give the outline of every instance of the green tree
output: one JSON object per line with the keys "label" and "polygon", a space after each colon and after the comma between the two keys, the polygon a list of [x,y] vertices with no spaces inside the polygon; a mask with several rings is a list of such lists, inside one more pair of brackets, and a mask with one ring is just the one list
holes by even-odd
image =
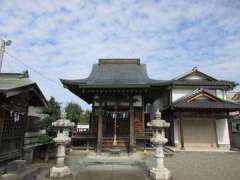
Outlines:
{"label": "green tree", "polygon": [[52,122],[53,122],[60,118],[61,111],[61,107],[59,102],[56,101],[54,97],[53,98],[52,96],[48,102],[48,107],[43,110],[43,113],[47,115],[43,120],[43,125],[42,123],[43,128],[50,128],[52,124]]}
{"label": "green tree", "polygon": [[79,104],[71,102],[67,104],[65,108],[66,116],[67,114],[67,119],[71,120],[73,122],[77,125],[78,124],[81,117],[81,115],[83,111]]}
{"label": "green tree", "polygon": [[80,122],[83,123],[89,123],[91,111],[90,110],[86,110],[81,114],[80,118]]}

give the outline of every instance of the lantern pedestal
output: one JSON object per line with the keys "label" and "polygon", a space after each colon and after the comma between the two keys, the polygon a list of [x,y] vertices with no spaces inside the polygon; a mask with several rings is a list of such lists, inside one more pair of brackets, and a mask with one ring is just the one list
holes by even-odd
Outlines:
{"label": "lantern pedestal", "polygon": [[72,175],[71,174],[70,168],[68,166],[60,167],[55,167],[55,166],[51,168],[50,171],[50,178],[60,178],[68,176]]}
{"label": "lantern pedestal", "polygon": [[150,170],[150,177],[155,180],[170,180],[171,178],[171,172],[166,168],[159,169],[153,168]]}

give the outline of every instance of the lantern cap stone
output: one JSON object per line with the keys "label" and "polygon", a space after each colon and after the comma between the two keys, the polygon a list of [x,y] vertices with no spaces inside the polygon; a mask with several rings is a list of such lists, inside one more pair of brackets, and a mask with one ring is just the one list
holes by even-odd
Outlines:
{"label": "lantern cap stone", "polygon": [[162,118],[161,112],[158,110],[160,109],[158,109],[155,114],[155,119],[154,119],[147,123],[149,124],[146,124],[150,127],[155,128],[166,128],[170,126],[170,124],[164,120],[160,118]]}

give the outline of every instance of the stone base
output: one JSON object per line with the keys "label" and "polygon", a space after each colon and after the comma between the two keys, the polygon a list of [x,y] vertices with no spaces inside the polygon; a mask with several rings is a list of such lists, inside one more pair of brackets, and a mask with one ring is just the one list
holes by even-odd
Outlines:
{"label": "stone base", "polygon": [[63,166],[65,167],[52,167],[50,170],[50,178],[60,178],[68,176],[72,175],[71,174],[70,168],[67,166]]}
{"label": "stone base", "polygon": [[226,150],[230,150],[230,145],[228,144],[218,144],[219,149]]}
{"label": "stone base", "polygon": [[152,168],[150,171],[150,175],[151,179],[156,180],[168,180],[172,179],[171,174],[171,172],[166,168],[160,169]]}

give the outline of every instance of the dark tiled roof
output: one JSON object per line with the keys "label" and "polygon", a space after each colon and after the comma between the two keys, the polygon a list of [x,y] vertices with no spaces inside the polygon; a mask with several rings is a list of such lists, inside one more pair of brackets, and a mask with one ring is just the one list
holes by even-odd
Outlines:
{"label": "dark tiled roof", "polygon": [[[100,87],[106,88],[110,87],[111,88],[140,87],[161,86],[169,85],[178,86],[199,86],[197,87],[206,86],[219,86],[229,88],[231,89],[237,85],[235,82],[230,81],[218,80],[203,73],[199,71],[195,68],[191,71],[177,78],[170,80],[156,80],[149,78],[147,74],[146,65],[140,63],[140,59],[100,59],[98,64],[94,64],[91,72],[88,78],[76,80],[67,80],[61,79],[61,82],[66,86],[72,85],[76,85],[80,88],[89,88],[87,87],[102,88]],[[204,77],[206,78],[202,80],[186,80],[185,78],[192,74],[197,74]]]}
{"label": "dark tiled roof", "polygon": [[176,80],[182,80],[188,77],[188,76],[195,75],[199,75],[203,77],[208,80],[212,81],[216,81],[218,79],[215,79],[215,78],[204,73],[200,71],[199,71],[197,67],[195,67],[189,72],[187,72],[173,79]]}
{"label": "dark tiled roof", "polygon": [[[238,104],[228,101],[221,99],[217,97],[202,89],[200,89],[193,92],[194,93],[185,96],[177,100],[172,104],[172,108],[181,109],[210,109],[227,110],[240,110],[240,104]],[[215,99],[216,101],[207,100],[201,99],[202,100],[197,99],[192,101],[188,101],[192,98],[195,97],[200,94],[201,93],[202,93],[206,94],[211,97]]]}
{"label": "dark tiled roof", "polygon": [[0,73],[0,93],[2,93],[6,95],[9,92],[13,91],[17,89],[28,90],[32,88],[34,88],[35,91],[36,89],[37,94],[40,98],[45,106],[47,106],[48,103],[45,97],[36,83],[29,79],[29,76],[27,71],[23,72],[25,73]]}
{"label": "dark tiled roof", "polygon": [[176,80],[172,81],[173,86],[174,85],[178,85],[193,86],[234,86],[232,87],[236,86],[235,82],[222,80],[214,81],[208,81],[204,80],[206,81],[200,80]]}
{"label": "dark tiled roof", "polygon": [[231,103],[227,102],[223,102],[205,101],[198,101],[194,102],[190,102],[192,103],[186,102],[182,102],[172,106],[174,106],[174,108],[189,109],[212,109],[227,110],[231,110],[235,111],[236,110],[240,110],[240,105],[238,104]]}
{"label": "dark tiled roof", "polygon": [[234,96],[232,98],[233,101],[240,103],[240,92],[236,92]]}
{"label": "dark tiled roof", "polygon": [[[173,79],[172,80],[172,84],[178,86],[184,85],[185,86],[226,86],[230,88],[232,88],[236,86],[237,85],[235,82],[222,80],[218,80],[215,78],[204,73],[200,71],[195,67],[191,71],[184,74]],[[202,77],[202,79],[189,79],[187,78],[195,75],[196,76]]]}
{"label": "dark tiled roof", "polygon": [[151,85],[152,84],[156,85],[157,84],[165,84],[169,82],[170,81],[154,80],[149,78],[147,74],[146,65],[144,64],[140,64],[140,60],[138,59],[100,59],[98,64],[94,64],[91,72],[88,78],[84,79],[76,80],[61,80],[64,85],[78,85],[81,87],[117,87],[147,87]]}
{"label": "dark tiled roof", "polygon": [[14,89],[31,85],[36,84],[28,78],[28,74],[26,73],[21,74],[19,73],[0,73],[0,91],[4,91]]}

